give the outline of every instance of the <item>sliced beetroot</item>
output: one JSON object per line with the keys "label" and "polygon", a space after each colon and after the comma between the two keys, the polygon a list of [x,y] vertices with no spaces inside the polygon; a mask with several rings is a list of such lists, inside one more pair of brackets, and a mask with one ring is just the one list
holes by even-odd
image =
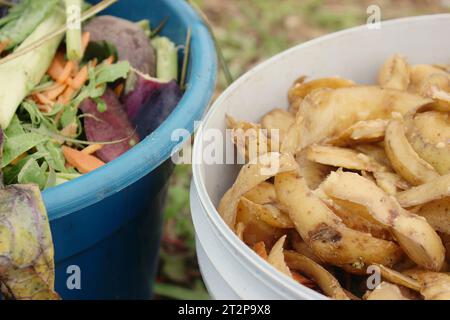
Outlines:
{"label": "sliced beetroot", "polygon": [[101,150],[97,151],[96,155],[105,162],[110,162],[130,149],[135,144],[139,142],[139,137],[135,132],[135,128],[128,118],[126,113],[122,105],[112,90],[107,89],[101,99],[107,104],[107,110],[104,112],[98,112],[97,103],[91,99],[87,99],[80,105],[80,109],[87,115],[84,119],[84,126],[86,134],[88,140],[94,142],[108,142],[121,140],[126,138],[126,140],[116,143],[108,145],[104,145]]}
{"label": "sliced beetroot", "polygon": [[95,42],[106,41],[112,44],[117,48],[119,60],[128,60],[133,67],[146,74],[153,76],[156,74],[156,58],[154,49],[142,28],[133,22],[127,20],[112,16],[105,15],[94,18],[84,26],[84,31],[90,32],[90,41]]}
{"label": "sliced beetroot", "polygon": [[182,96],[182,92],[176,81],[165,82],[161,82],[155,79],[139,77],[133,91],[123,97],[123,102],[129,118],[137,128],[138,133],[141,137],[145,137],[157,129],[160,125],[176,107]]}

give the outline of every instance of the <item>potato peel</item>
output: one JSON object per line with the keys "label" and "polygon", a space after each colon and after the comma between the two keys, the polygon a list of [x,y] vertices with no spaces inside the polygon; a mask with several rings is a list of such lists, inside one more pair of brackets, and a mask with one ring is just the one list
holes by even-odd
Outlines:
{"label": "potato peel", "polygon": [[286,235],[284,235],[275,243],[270,252],[268,256],[267,261],[274,267],[287,276],[292,278],[292,275],[285,261],[284,254],[284,244],[286,239]]}
{"label": "potato peel", "polygon": [[297,170],[297,165],[294,158],[289,155],[275,153],[268,153],[255,159],[254,163],[248,163],[241,169],[235,182],[231,188],[227,191],[221,200],[218,209],[218,211],[230,228],[234,229],[236,217],[236,210],[241,197],[246,193],[263,182],[281,172],[292,171]]}
{"label": "potato peel", "polygon": [[381,87],[401,90],[405,90],[408,88],[410,81],[410,69],[408,64],[406,60],[403,56],[396,54],[388,59],[381,68],[379,72],[378,78],[378,82]]}
{"label": "potato peel", "polygon": [[346,146],[358,143],[368,143],[375,142],[383,140],[387,126],[389,121],[385,119],[374,119],[376,120],[360,121],[356,123],[341,133],[337,137],[333,137],[325,141],[324,143],[336,146]]}
{"label": "potato peel", "polygon": [[389,124],[386,131],[385,146],[386,153],[390,161],[396,172],[402,176],[405,180],[414,185],[418,185],[436,179],[439,175],[430,164],[420,158],[410,144],[405,135],[405,129],[402,120],[398,119],[392,119]]}
{"label": "potato peel", "polygon": [[382,282],[372,291],[367,292],[364,297],[365,300],[412,300],[404,294],[399,286],[388,282]]}
{"label": "potato peel", "polygon": [[405,274],[415,279],[420,283],[421,287],[420,292],[425,299],[426,300],[450,300],[450,275],[444,273],[424,271],[422,270],[410,270],[405,272]]}
{"label": "potato peel", "polygon": [[450,117],[448,113],[433,111],[426,111],[428,112],[418,113],[413,116],[408,118],[405,123],[407,130],[406,135],[411,145],[420,157],[426,161],[434,167],[436,171],[442,175],[450,173]]}
{"label": "potato peel", "polygon": [[400,249],[395,243],[375,238],[368,234],[348,228],[334,212],[308,188],[304,179],[292,173],[283,173],[277,175],[275,179],[275,185],[279,201],[289,209],[289,214],[300,235],[318,258],[325,262],[346,268],[349,272],[358,273],[363,273],[366,266],[375,263],[391,266],[400,260],[402,255]]}
{"label": "potato peel", "polygon": [[424,184],[410,188],[410,189],[400,192],[395,196],[402,207],[407,208],[415,206],[424,204],[432,201],[442,199],[450,196],[450,174],[446,174],[448,175],[441,176],[434,180]]}
{"label": "potato peel", "polygon": [[420,207],[417,212],[418,215],[425,217],[428,222],[436,231],[450,235],[450,198],[444,198],[444,199],[432,201],[421,206]]}
{"label": "potato peel", "polygon": [[331,197],[349,201],[366,207],[373,218],[383,225],[390,228],[402,248],[412,261],[423,267],[432,270],[440,270],[444,262],[445,254],[445,249],[439,236],[424,218],[411,213],[402,208],[396,200],[396,199],[386,194],[374,183],[355,173],[345,172],[333,172],[323,184],[323,188],[327,195]]}
{"label": "potato peel", "polygon": [[290,126],[295,122],[295,117],[289,112],[283,109],[274,109],[261,118],[261,127],[267,130],[269,136],[271,139],[274,132],[273,130],[278,130],[278,137],[276,140],[280,142],[284,139]]}
{"label": "potato peel", "polygon": [[390,89],[384,89],[374,86],[361,86],[359,87],[341,88],[333,90],[329,89],[320,89],[312,92],[304,99],[296,116],[296,121],[290,128],[282,144],[281,148],[281,152],[295,153],[308,146],[314,143],[318,143],[346,130],[359,121],[365,121],[379,119],[390,119],[392,112],[397,112],[403,115],[433,101],[419,95],[398,90]]}
{"label": "potato peel", "polygon": [[370,157],[351,149],[330,146],[314,145],[307,147],[307,156],[308,160],[331,166],[355,170],[367,171],[371,172],[376,171],[385,171],[386,169]]}
{"label": "potato peel", "polygon": [[247,210],[252,211],[255,218],[259,219],[274,228],[287,229],[293,228],[294,226],[288,215],[280,210],[276,207],[274,205],[268,204],[263,205],[255,203],[244,197],[240,199],[244,206],[246,206]]}
{"label": "potato peel", "polygon": [[326,295],[334,299],[341,300],[349,300],[349,298],[337,280],[337,279],[324,268],[319,264],[312,260],[307,257],[295,252],[286,250],[284,253],[285,260],[288,266],[291,270],[295,270],[299,271],[312,279],[322,290]]}

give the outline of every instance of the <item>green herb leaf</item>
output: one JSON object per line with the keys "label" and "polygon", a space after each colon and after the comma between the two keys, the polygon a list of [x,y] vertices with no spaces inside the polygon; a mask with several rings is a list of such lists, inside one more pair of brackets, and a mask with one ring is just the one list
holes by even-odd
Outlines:
{"label": "green herb leaf", "polygon": [[99,65],[96,69],[96,81],[97,85],[99,84],[110,83],[122,78],[126,79],[131,68],[131,67],[128,61],[121,61],[112,65],[103,64]]}
{"label": "green herb leaf", "polygon": [[45,144],[41,144],[37,146],[38,151],[42,153],[46,162],[47,162],[50,168],[60,172],[66,172],[67,170],[65,166],[65,159],[62,151],[60,147],[55,143],[51,141],[47,141]]}
{"label": "green herb leaf", "polygon": [[65,109],[60,120],[61,127],[64,128],[73,123],[76,123],[77,119],[77,117],[78,109],[73,106],[71,106],[66,108]]}
{"label": "green herb leaf", "polygon": [[47,181],[47,176],[45,171],[39,165],[35,159],[30,158],[24,165],[18,175],[17,178],[18,183],[23,184],[27,184],[34,183],[38,185],[40,189],[44,189]]}
{"label": "green herb leaf", "polygon": [[37,133],[21,133],[19,129],[15,124],[12,130],[6,130],[7,134],[5,134],[5,142],[3,148],[2,169],[22,154],[26,152],[47,140],[49,138]]}

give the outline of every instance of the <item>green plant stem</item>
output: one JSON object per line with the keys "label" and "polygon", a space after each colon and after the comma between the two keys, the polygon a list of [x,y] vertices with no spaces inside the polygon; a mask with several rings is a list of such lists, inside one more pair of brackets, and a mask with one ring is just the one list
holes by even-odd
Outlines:
{"label": "green plant stem", "polygon": [[76,61],[81,61],[83,54],[82,44],[81,23],[78,17],[74,16],[77,12],[81,14],[81,0],[65,0],[67,21],[68,29],[66,33],[66,44],[67,56],[69,60]]}
{"label": "green plant stem", "polygon": [[173,80],[178,81],[178,60],[177,49],[172,41],[165,37],[157,37],[151,41],[156,51],[157,59],[157,78],[162,81],[169,81]]}
{"label": "green plant stem", "polygon": [[187,36],[186,37],[184,53],[183,64],[181,74],[180,87],[182,90],[186,90],[186,81],[188,68],[190,51],[191,39],[191,28],[189,28],[187,32]]}

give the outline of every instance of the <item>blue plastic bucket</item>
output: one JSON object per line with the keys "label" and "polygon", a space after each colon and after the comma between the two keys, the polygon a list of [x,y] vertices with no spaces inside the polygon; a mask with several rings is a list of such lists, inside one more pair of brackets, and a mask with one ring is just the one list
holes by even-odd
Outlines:
{"label": "blue plastic bucket", "polygon": [[171,141],[171,134],[175,129],[184,128],[192,132],[195,120],[200,119],[212,96],[215,86],[217,65],[214,44],[207,29],[198,16],[184,0],[121,0],[102,14],[109,14],[136,21],[147,18],[155,25],[165,17],[169,17],[162,33],[178,44],[184,44],[188,28],[192,29],[192,38],[188,79],[188,88],[179,105],[159,128],[129,152],[101,168],[78,179],[45,191],[43,195],[49,215],[55,248],[56,270],[56,290],[65,299],[150,299],[157,265],[162,225],[162,213],[168,182],[173,167],[169,157],[179,142]]}

